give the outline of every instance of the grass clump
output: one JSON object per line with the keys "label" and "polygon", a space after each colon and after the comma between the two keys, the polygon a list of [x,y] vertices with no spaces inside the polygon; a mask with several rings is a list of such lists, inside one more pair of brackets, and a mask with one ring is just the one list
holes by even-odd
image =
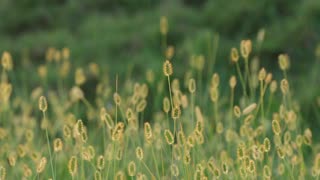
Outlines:
{"label": "grass clump", "polygon": [[[173,66],[177,65],[173,59],[174,47],[167,45],[168,21],[162,16],[161,21],[161,29],[164,62],[161,76],[153,75],[153,70],[147,70],[146,83],[133,82],[131,78],[121,79],[101,74],[101,67],[92,63],[87,67],[73,67],[73,63],[70,59],[70,50],[48,49],[47,54],[47,61],[39,67],[38,75],[41,80],[28,96],[16,94],[8,72],[14,67],[9,52],[3,52],[0,101],[1,110],[0,148],[0,178],[55,179],[161,179],[205,179],[209,178],[224,179],[258,179],[262,174],[265,179],[282,178],[318,178],[320,174],[320,165],[319,144],[313,141],[313,132],[308,128],[303,128],[303,119],[287,74],[290,69],[289,57],[283,54],[279,56],[279,65],[283,76],[279,79],[274,79],[272,73],[259,66],[259,61],[254,58],[252,40],[243,40],[240,44],[240,51],[236,48],[232,48],[230,57],[235,73],[226,78],[218,73],[212,72],[210,82],[202,82],[203,71],[207,62],[202,54],[191,59],[191,70],[186,70],[185,79],[174,77]],[[46,70],[54,67],[62,71],[56,71],[57,83],[55,87],[48,86]],[[97,80],[93,95],[84,91],[84,87],[93,77]],[[64,78],[74,74],[74,85],[64,84]],[[36,109],[36,100],[43,117]],[[42,136],[41,129],[45,129],[46,137]],[[314,162],[309,161],[314,157]]]}

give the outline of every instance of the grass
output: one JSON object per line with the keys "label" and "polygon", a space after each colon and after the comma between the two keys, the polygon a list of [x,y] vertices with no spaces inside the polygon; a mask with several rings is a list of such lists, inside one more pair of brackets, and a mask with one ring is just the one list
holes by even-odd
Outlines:
{"label": "grass", "polygon": [[[0,87],[0,126],[0,179],[112,179],[230,179],[258,179],[262,176],[266,179],[294,179],[302,177],[318,179],[320,174],[320,154],[319,143],[315,141],[311,130],[307,127],[298,102],[288,74],[290,61],[289,56],[283,54],[279,55],[279,69],[271,71],[260,66],[251,40],[242,40],[240,48],[232,48],[229,62],[225,61],[236,72],[228,77],[213,71],[219,40],[209,45],[208,60],[201,54],[190,58],[190,66],[183,71],[184,77],[175,76],[175,68],[180,65],[174,60],[174,48],[168,48],[166,27],[162,27],[162,47],[163,67],[159,66],[158,70],[148,69],[144,82],[135,82],[131,74],[111,76],[98,65],[93,62],[88,66],[81,66],[70,59],[70,49],[48,49],[46,59],[31,76],[37,76],[36,86],[32,89],[15,89],[12,58],[7,51],[2,55],[2,71]],[[66,83],[68,78],[73,79],[74,85]],[[208,74],[212,78],[205,81],[203,77]],[[272,74],[282,74],[278,80]],[[313,106],[319,110],[320,103]],[[154,71],[164,72],[159,74]]]}

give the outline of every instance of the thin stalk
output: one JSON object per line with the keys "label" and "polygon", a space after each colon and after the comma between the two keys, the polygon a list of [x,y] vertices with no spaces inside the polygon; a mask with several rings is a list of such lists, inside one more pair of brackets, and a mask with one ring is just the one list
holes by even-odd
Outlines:
{"label": "thin stalk", "polygon": [[[49,139],[47,127],[46,126],[46,131],[45,129],[46,134],[48,149],[50,158],[50,162],[52,174],[54,180],[55,180],[54,168],[53,166],[52,157],[50,145],[50,141]],[[46,115],[44,110],[43,112],[43,120],[47,119],[46,118]]]}

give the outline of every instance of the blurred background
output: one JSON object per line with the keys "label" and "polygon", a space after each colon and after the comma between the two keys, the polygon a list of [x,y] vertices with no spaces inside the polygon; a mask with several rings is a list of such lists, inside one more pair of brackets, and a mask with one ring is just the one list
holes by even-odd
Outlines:
{"label": "blurred background", "polygon": [[[302,111],[309,122],[320,126],[320,122],[313,120],[320,115],[319,109],[315,109],[316,97],[320,96],[319,90],[320,76],[320,55],[316,56],[315,50],[320,41],[320,0],[229,0],[227,4],[224,0],[92,0],[88,1],[82,0],[0,0],[0,51],[6,50],[12,53],[15,68],[13,74],[14,87],[35,87],[39,85],[36,75],[31,73],[37,70],[38,66],[45,63],[45,55],[48,48],[53,47],[59,49],[66,47],[70,48],[71,55],[70,59],[75,67],[86,66],[93,62],[97,63],[101,69],[112,77],[118,73],[121,81],[130,72],[134,80],[144,80],[147,69],[151,69],[162,79],[162,65],[164,58],[159,27],[160,19],[163,15],[167,17],[169,30],[166,44],[175,46],[175,54],[173,58],[174,72],[176,77],[182,77],[189,65],[189,59],[195,55],[203,55],[206,59],[212,53],[212,49],[216,49],[215,63],[210,71],[220,73],[223,81],[227,81],[234,69],[230,61],[229,54],[232,47],[239,48],[241,39],[251,39],[253,43],[253,54],[259,58],[261,66],[266,67],[267,71],[273,73],[275,78],[281,79],[281,73],[278,67],[278,55],[285,52],[289,55],[291,63],[289,75],[295,95],[301,103]],[[258,45],[257,40],[258,32],[265,32],[264,41]],[[73,81],[73,74],[68,81],[72,87]],[[204,81],[210,78],[204,73],[203,77]],[[50,77],[48,82],[50,86]]]}

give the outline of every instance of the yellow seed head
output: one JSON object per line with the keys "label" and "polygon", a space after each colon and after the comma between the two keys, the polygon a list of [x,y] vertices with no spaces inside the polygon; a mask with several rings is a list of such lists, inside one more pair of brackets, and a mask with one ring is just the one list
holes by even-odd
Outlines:
{"label": "yellow seed head", "polygon": [[66,125],[64,125],[63,130],[63,134],[65,138],[70,138],[71,136],[71,132],[70,128]]}
{"label": "yellow seed head", "polygon": [[191,160],[191,158],[189,150],[185,150],[183,160],[184,164],[186,164],[186,165],[190,164]]}
{"label": "yellow seed head", "polygon": [[69,60],[70,56],[70,49],[65,47],[62,49],[62,56],[63,60]]}
{"label": "yellow seed head", "polygon": [[5,70],[7,71],[12,70],[13,67],[12,58],[9,52],[5,51],[4,53],[3,51],[1,62],[2,60],[2,65]]}
{"label": "yellow seed head", "polygon": [[130,161],[132,162],[129,162],[128,167],[128,175],[131,176],[131,177],[136,175],[136,165],[134,161]]}
{"label": "yellow seed head", "polygon": [[284,134],[284,144],[289,144],[291,140],[291,135],[290,131],[286,131]]}
{"label": "yellow seed head", "polygon": [[172,46],[168,46],[166,50],[166,58],[170,60],[171,60],[174,55],[174,47]]}
{"label": "yellow seed head", "polygon": [[137,147],[136,150],[136,155],[137,159],[141,160],[139,161],[143,160],[144,154],[143,149],[141,147]]}
{"label": "yellow seed head", "polygon": [[77,160],[76,156],[72,156],[69,161],[68,164],[68,169],[71,176],[74,177],[76,175],[78,167]]}
{"label": "yellow seed head", "polygon": [[120,106],[121,102],[121,98],[119,94],[117,92],[115,93],[114,93],[113,97],[114,101],[117,106]]}
{"label": "yellow seed head", "polygon": [[279,135],[281,132],[281,128],[280,124],[278,120],[272,120],[272,129],[274,133],[274,134]]}
{"label": "yellow seed head", "polygon": [[17,158],[15,154],[10,154],[8,157],[8,162],[10,166],[14,167],[16,163]]}
{"label": "yellow seed head", "polygon": [[76,102],[84,98],[84,94],[81,88],[77,86],[75,86],[71,88],[69,93],[70,95],[71,100],[72,102]]}
{"label": "yellow seed head", "polygon": [[192,134],[188,136],[187,141],[187,145],[190,147],[194,147],[195,143],[195,138],[193,134]]}
{"label": "yellow seed head", "polygon": [[112,133],[112,140],[114,141],[118,141],[123,137],[124,127],[124,123],[122,122],[118,122],[120,123],[117,123]]}
{"label": "yellow seed head", "polygon": [[137,104],[136,109],[136,111],[139,112],[143,112],[147,105],[147,101],[144,99],[143,99]]}
{"label": "yellow seed head", "polygon": [[54,61],[56,62],[60,62],[61,58],[61,54],[59,50],[56,50],[54,53]]}
{"label": "yellow seed head", "polygon": [[168,113],[170,109],[170,100],[167,98],[169,97],[165,97],[163,100],[163,109],[165,113]]}
{"label": "yellow seed head", "polygon": [[242,160],[245,156],[246,152],[245,154],[245,149],[244,145],[240,144],[239,144],[237,148],[237,156],[239,160]]}
{"label": "yellow seed head", "polygon": [[237,83],[236,77],[235,76],[231,76],[230,80],[229,81],[229,85],[231,89],[234,89]]}
{"label": "yellow seed head", "polygon": [[285,151],[284,151],[283,147],[277,147],[276,150],[277,148],[277,153],[279,158],[282,159],[284,159],[285,155]]}
{"label": "yellow seed head", "polygon": [[216,130],[218,134],[222,134],[224,130],[224,127],[222,123],[220,122],[218,122],[217,125]]}
{"label": "yellow seed head", "polygon": [[176,164],[172,164],[170,167],[171,172],[172,176],[177,177],[179,176],[179,169],[177,165]]}
{"label": "yellow seed head", "polygon": [[40,65],[37,70],[38,73],[41,78],[44,79],[47,75],[47,66],[43,65]]}
{"label": "yellow seed head", "polygon": [[288,93],[289,89],[289,84],[287,80],[285,79],[284,78],[281,82],[281,86],[280,87],[283,94],[286,95]]}
{"label": "yellow seed head", "polygon": [[53,143],[53,147],[55,148],[53,148],[55,152],[57,152],[61,151],[63,147],[63,143],[61,139],[60,138],[56,138]]}
{"label": "yellow seed head", "polygon": [[149,122],[146,122],[144,125],[144,135],[146,139],[151,139],[152,137],[152,130],[151,126]]}
{"label": "yellow seed head", "polygon": [[252,50],[252,45],[251,40],[242,40],[240,44],[240,49],[242,57],[246,60],[247,60]]}
{"label": "yellow seed head", "polygon": [[104,169],[105,163],[104,156],[100,155],[97,159],[97,167],[100,171]]}
{"label": "yellow seed head", "polygon": [[[23,166],[23,173],[24,177],[28,177],[27,178],[31,176],[32,175],[32,171],[25,163]],[[0,176],[1,178],[1,174]],[[4,179],[3,177],[2,179]]]}
{"label": "yellow seed head", "polygon": [[164,16],[162,16],[160,20],[160,31],[162,35],[166,35],[168,32],[168,22],[166,17]]}
{"label": "yellow seed head", "polygon": [[238,62],[239,58],[239,54],[237,49],[236,48],[232,48],[231,51],[230,55],[231,59],[231,61],[235,63]]}
{"label": "yellow seed head", "polygon": [[233,111],[235,116],[238,118],[241,116],[241,110],[239,106],[234,106]]}
{"label": "yellow seed head", "polygon": [[301,146],[303,142],[303,136],[299,134],[299,135],[296,136],[296,143],[298,147],[302,147]]}
{"label": "yellow seed head", "polygon": [[261,81],[265,80],[265,79],[267,75],[265,68],[262,68],[259,72],[258,77],[259,81]]}
{"label": "yellow seed head", "polygon": [[211,88],[210,93],[210,97],[212,101],[213,102],[217,102],[219,97],[219,92],[217,88]]}
{"label": "yellow seed head", "polygon": [[45,112],[47,110],[47,106],[48,107],[46,98],[43,96],[42,95],[39,99],[38,106],[39,104],[39,109],[43,112]]}
{"label": "yellow seed head", "polygon": [[288,70],[290,65],[289,56],[286,54],[280,54],[278,58],[279,62],[280,69],[284,71]]}
{"label": "yellow seed head", "polygon": [[84,131],[84,127],[83,122],[81,119],[79,119],[76,124],[76,131],[77,135],[81,135]]}
{"label": "yellow seed head", "polygon": [[269,166],[267,165],[265,165],[263,169],[263,176],[266,178],[271,178],[271,171]]}
{"label": "yellow seed head", "polygon": [[255,162],[252,160],[250,160],[249,163],[248,170],[250,173],[254,173],[256,169]]}
{"label": "yellow seed head", "polygon": [[222,168],[221,166],[223,174],[228,174],[229,170],[229,167],[227,163],[225,162],[222,163]]}
{"label": "yellow seed head", "polygon": [[47,163],[47,159],[44,157],[43,156],[37,166],[37,169],[36,170],[38,174],[42,172],[43,172],[43,171],[45,168]]}
{"label": "yellow seed head", "polygon": [[270,85],[270,91],[271,93],[275,93],[275,92],[277,89],[277,81],[275,80],[273,80]]}
{"label": "yellow seed head", "polygon": [[94,180],[102,180],[102,177],[100,171],[96,170],[94,176]]}
{"label": "yellow seed head", "polygon": [[173,113],[171,114],[173,119],[175,119],[175,120],[180,118],[181,114],[181,111],[180,106],[174,106],[171,112]]}
{"label": "yellow seed head", "polygon": [[172,132],[168,129],[167,128],[164,132],[164,135],[166,140],[169,145],[172,145],[174,142],[174,138]]}
{"label": "yellow seed head", "polygon": [[86,82],[86,77],[84,72],[82,68],[77,68],[75,74],[75,84],[79,86],[80,86]]}
{"label": "yellow seed head", "polygon": [[125,180],[125,175],[123,171],[118,171],[116,174],[114,179],[117,180]]}
{"label": "yellow seed head", "polygon": [[252,112],[257,106],[257,104],[255,103],[253,103],[251,104],[245,108],[244,109],[242,113],[244,115],[246,115]]}
{"label": "yellow seed head", "polygon": [[254,115],[250,114],[246,117],[245,116],[244,122],[246,125],[250,125],[250,124],[254,118]]}
{"label": "yellow seed head", "polygon": [[269,152],[271,148],[271,144],[269,138],[266,137],[264,140],[263,146],[264,144],[264,150],[265,152]]}
{"label": "yellow seed head", "polygon": [[265,79],[265,83],[268,84],[272,81],[272,73],[268,73]]}
{"label": "yellow seed head", "polygon": [[196,84],[194,79],[193,78],[189,80],[188,89],[190,93],[195,93],[196,89]]}
{"label": "yellow seed head", "polygon": [[173,68],[171,62],[168,60],[166,60],[163,65],[163,72],[165,76],[169,76],[173,74]]}
{"label": "yellow seed head", "polygon": [[177,135],[177,139],[178,143],[180,146],[184,146],[186,142],[186,140],[184,132],[181,130],[179,130]]}

